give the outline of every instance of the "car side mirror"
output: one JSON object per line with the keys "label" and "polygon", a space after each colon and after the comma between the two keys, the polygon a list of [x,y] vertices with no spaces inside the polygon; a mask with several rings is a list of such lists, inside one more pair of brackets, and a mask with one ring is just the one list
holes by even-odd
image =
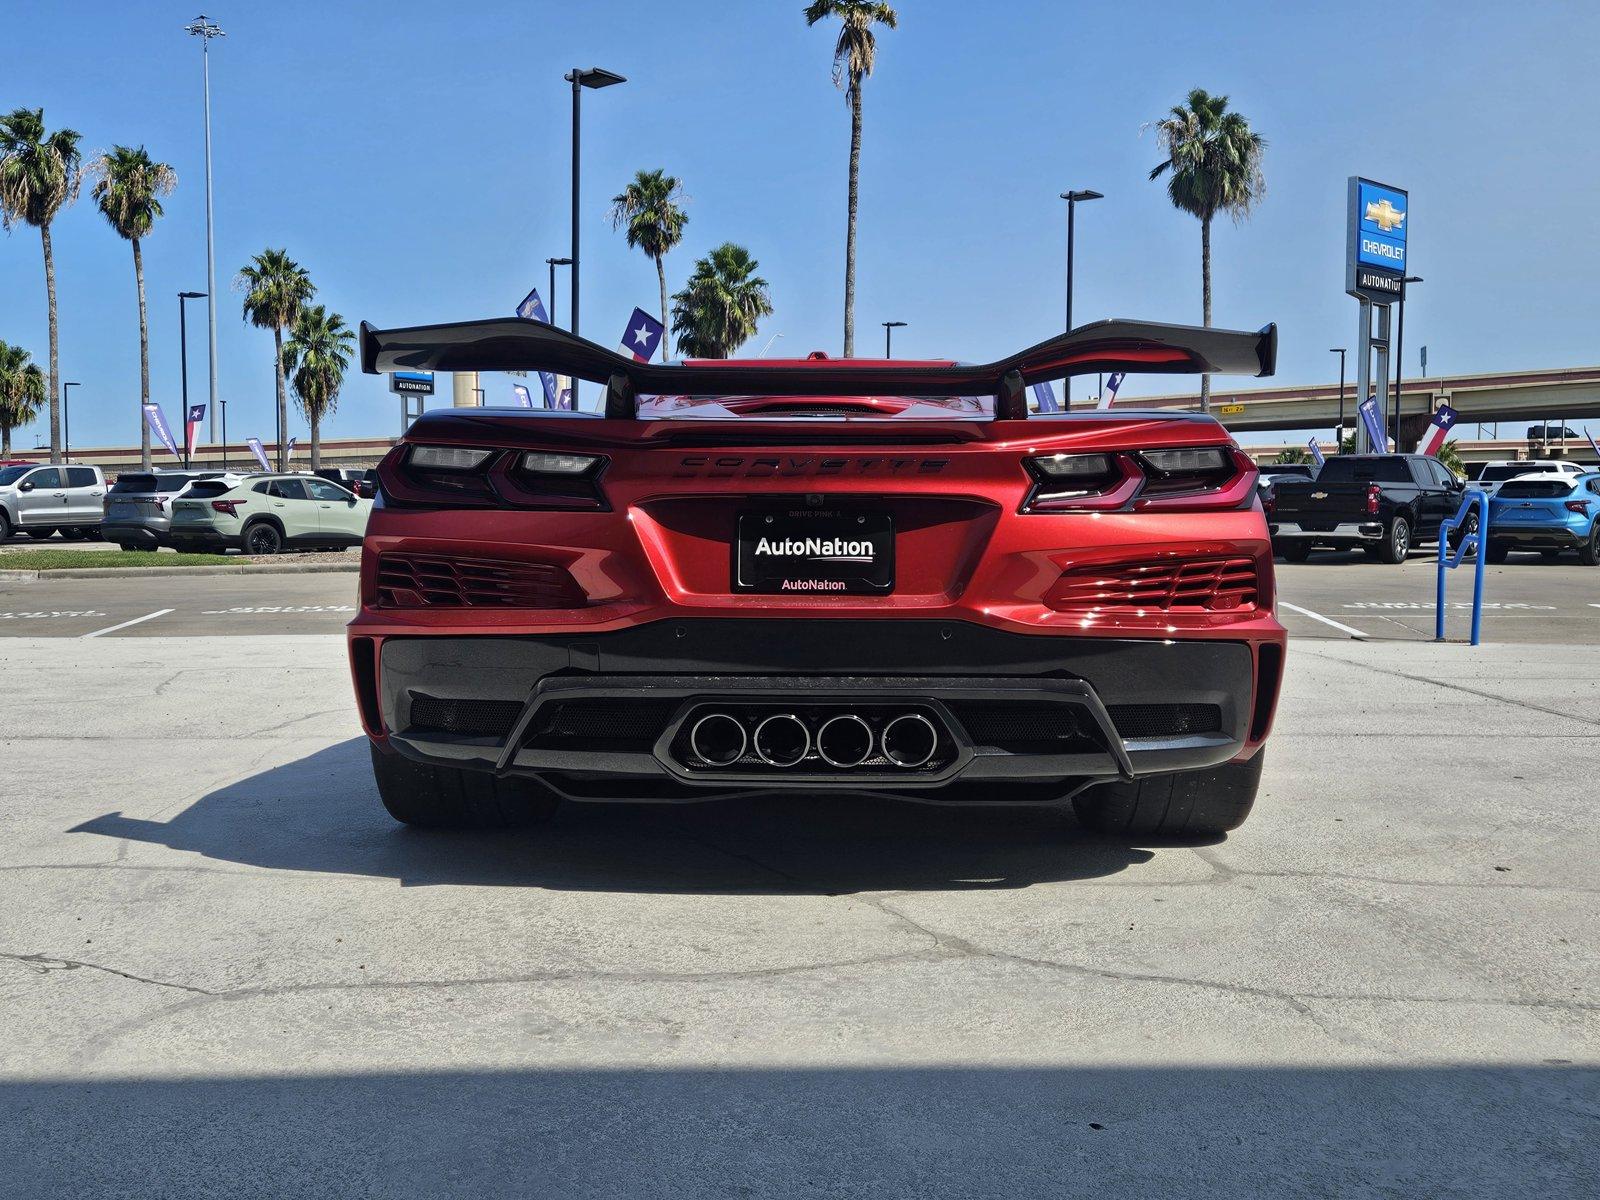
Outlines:
{"label": "car side mirror", "polygon": [[20,485],[18,490],[22,492],[30,492],[34,490],[36,486],[31,482],[25,482]]}

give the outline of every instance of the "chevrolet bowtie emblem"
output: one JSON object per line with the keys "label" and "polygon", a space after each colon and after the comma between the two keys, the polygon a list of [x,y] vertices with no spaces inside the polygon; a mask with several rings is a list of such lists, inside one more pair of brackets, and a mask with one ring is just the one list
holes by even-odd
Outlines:
{"label": "chevrolet bowtie emblem", "polygon": [[1379,202],[1368,202],[1365,212],[1365,219],[1376,223],[1383,232],[1388,233],[1401,226],[1405,220],[1406,212],[1395,208],[1389,199],[1385,198]]}
{"label": "chevrolet bowtie emblem", "polygon": [[1311,493],[1311,499],[1319,501],[1327,499],[1330,494],[1324,491],[1322,491]]}

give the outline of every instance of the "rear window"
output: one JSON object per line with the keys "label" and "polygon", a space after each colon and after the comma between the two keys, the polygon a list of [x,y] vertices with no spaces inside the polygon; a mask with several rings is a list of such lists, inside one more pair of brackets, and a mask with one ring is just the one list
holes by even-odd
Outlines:
{"label": "rear window", "polygon": [[1506,483],[1498,490],[1497,495],[1506,498],[1551,498],[1569,495],[1574,489],[1574,484],[1558,480],[1522,480]]}
{"label": "rear window", "polygon": [[1340,455],[1329,458],[1318,474],[1317,483],[1359,482],[1408,483],[1413,481],[1407,462],[1403,459],[1392,457],[1371,457]]}
{"label": "rear window", "polygon": [[1503,481],[1538,471],[1544,468],[1519,463],[1515,464],[1491,465],[1485,468],[1479,478],[1486,482]]}
{"label": "rear window", "polygon": [[140,493],[147,494],[153,493],[168,494],[179,492],[194,476],[186,474],[152,473],[125,473],[120,475],[111,489],[112,494]]}
{"label": "rear window", "polygon": [[224,480],[204,480],[194,484],[186,494],[186,497],[201,498],[220,496],[233,489],[232,485]]}

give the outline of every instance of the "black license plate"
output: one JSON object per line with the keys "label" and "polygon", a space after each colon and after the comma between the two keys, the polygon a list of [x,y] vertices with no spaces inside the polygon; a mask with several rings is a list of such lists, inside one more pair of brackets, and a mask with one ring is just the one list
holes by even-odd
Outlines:
{"label": "black license plate", "polygon": [[889,513],[853,510],[796,508],[746,512],[738,517],[733,586],[736,592],[775,594],[888,594],[894,590],[894,522]]}

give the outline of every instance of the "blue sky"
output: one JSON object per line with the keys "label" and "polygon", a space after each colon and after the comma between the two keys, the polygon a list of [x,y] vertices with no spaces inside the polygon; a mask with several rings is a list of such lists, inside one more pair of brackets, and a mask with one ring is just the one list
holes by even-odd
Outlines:
{"label": "blue sky", "polygon": [[[1594,4],[952,3],[907,1],[866,88],[857,315],[860,349],[875,352],[885,318],[910,322],[895,338],[898,354],[984,359],[1033,343],[1062,327],[1063,189],[1092,186],[1108,197],[1080,210],[1076,314],[1199,322],[1199,228],[1144,177],[1160,153],[1142,126],[1197,85],[1228,94],[1268,140],[1266,199],[1244,225],[1219,224],[1214,241],[1217,324],[1282,326],[1280,378],[1293,384],[1334,378],[1333,345],[1354,345],[1355,303],[1342,294],[1344,178],[1358,172],[1411,190],[1411,270],[1425,277],[1407,308],[1407,374],[1425,343],[1434,374],[1600,361],[1599,156],[1594,132],[1600,11]],[[606,200],[641,166],[679,174],[692,201],[685,244],[668,260],[669,286],[680,284],[696,255],[729,238],[751,248],[777,308],[747,353],[781,332],[773,354],[840,349],[848,110],[828,77],[833,32],[804,27],[799,0],[665,6],[616,3],[477,3],[466,17],[439,3],[220,3],[210,10],[227,31],[212,58],[221,385],[233,438],[272,432],[271,335],[243,324],[231,278],[254,251],[281,245],[310,269],[323,301],[356,322],[415,323],[507,313],[568,243],[569,92],[560,75],[573,65],[603,65],[630,77],[628,85],[585,96],[584,334],[612,345],[634,304],[655,305],[655,270],[607,225]],[[0,108],[44,106],[47,122],[81,130],[86,150],[139,142],[178,170],[180,185],[146,247],[154,393],[176,422],[178,406],[177,290],[205,288],[199,44],[182,33],[193,5],[60,2],[14,10]],[[63,377],[83,381],[72,402],[75,444],[127,443],[137,437],[137,339],[131,254],[84,197],[55,224]],[[47,357],[44,291],[37,232],[23,226],[0,238],[0,337]],[[395,433],[399,408],[380,378],[351,376],[328,436]],[[191,398],[205,398],[204,305],[191,306]],[[1130,379],[1127,396],[1168,386]]]}

